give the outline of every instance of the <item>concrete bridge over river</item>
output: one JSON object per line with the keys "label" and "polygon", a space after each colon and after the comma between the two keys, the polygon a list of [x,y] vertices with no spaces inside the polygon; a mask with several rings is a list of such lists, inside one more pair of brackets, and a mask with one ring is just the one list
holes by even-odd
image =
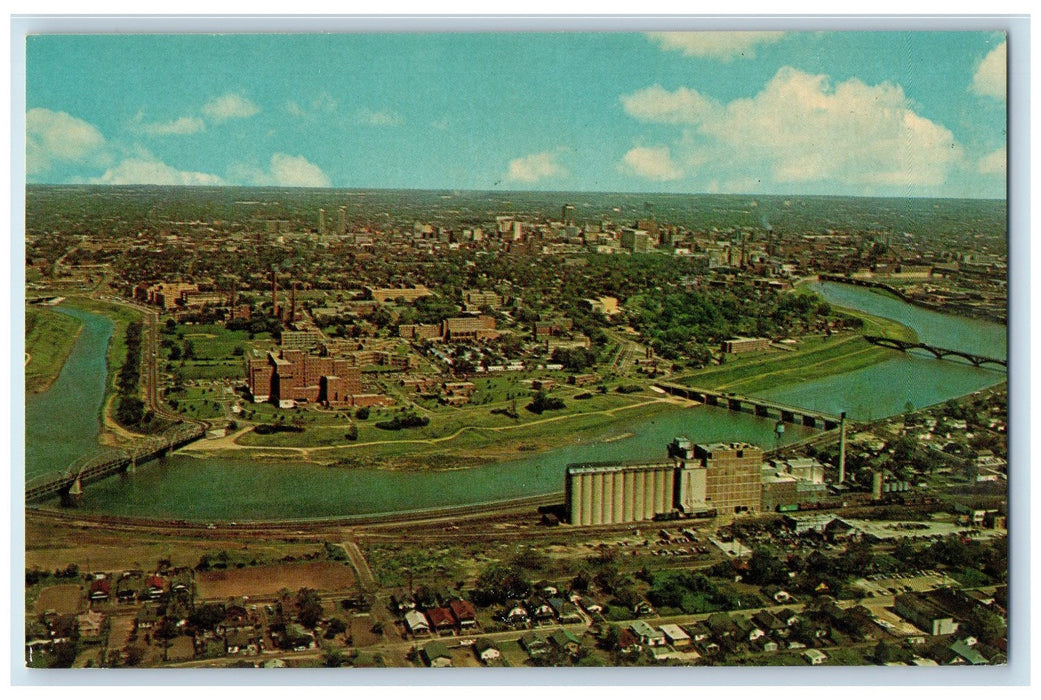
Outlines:
{"label": "concrete bridge over river", "polygon": [[761,398],[739,395],[732,393],[668,383],[658,383],[658,387],[669,394],[700,402],[706,405],[723,407],[735,411],[745,411],[761,417],[772,417],[786,423],[832,430],[840,426],[841,417],[835,415],[805,409]]}
{"label": "concrete bridge over river", "polygon": [[168,453],[203,437],[207,428],[200,424],[183,424],[169,429],[162,434],[142,439],[123,449],[110,448],[100,454],[78,460],[63,472],[39,476],[27,482],[25,488],[25,503],[40,501],[58,496],[65,498],[80,491],[85,486],[115,474],[133,471],[138,464],[162,457]]}
{"label": "concrete bridge over river", "polygon": [[957,350],[943,348],[918,342],[912,342],[878,336],[867,335],[863,337],[870,343],[880,346],[900,350],[904,352],[915,349],[924,350],[932,354],[938,359],[945,359],[949,357],[958,357],[966,360],[975,366],[980,367],[985,364],[992,364],[1007,368],[1007,360],[1000,359],[977,355]]}

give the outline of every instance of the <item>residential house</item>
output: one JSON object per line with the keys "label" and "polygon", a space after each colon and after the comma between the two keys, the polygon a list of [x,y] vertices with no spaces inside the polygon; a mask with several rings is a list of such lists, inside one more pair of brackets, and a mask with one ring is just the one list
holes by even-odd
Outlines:
{"label": "residential house", "polygon": [[945,660],[947,664],[958,665],[968,664],[971,665],[985,665],[989,663],[988,659],[978,649],[974,639],[970,638],[956,641],[946,648]]}
{"label": "residential house", "polygon": [[422,659],[429,667],[436,668],[453,666],[452,658],[446,646],[439,641],[435,640],[427,643],[422,647],[421,652]]}
{"label": "residential house", "polygon": [[561,624],[580,623],[584,621],[576,605],[573,602],[558,596],[547,598],[547,602],[553,609],[556,617]]}
{"label": "residential house", "polygon": [[642,620],[637,620],[629,625],[629,629],[634,633],[643,645],[654,647],[657,646],[663,646],[666,642],[666,635],[662,630],[654,628],[646,622]]}
{"label": "residential house", "polygon": [[738,637],[743,641],[753,642],[765,635],[765,632],[759,628],[750,618],[740,616],[733,618],[734,624],[738,631]]}
{"label": "residential house", "polygon": [[802,655],[808,660],[811,665],[819,665],[828,659],[826,654],[816,649],[806,649]]}
{"label": "residential house", "polygon": [[651,615],[655,615],[655,609],[647,600],[641,600],[633,606],[633,613],[638,616]]}
{"label": "residential house", "polygon": [[531,615],[537,623],[552,623],[557,619],[553,608],[544,600],[541,601],[529,601],[528,608]]}
{"label": "residential house", "polygon": [[89,590],[89,599],[94,602],[103,602],[109,599],[111,592],[111,583],[108,578],[92,581]]}
{"label": "residential house", "polygon": [[457,623],[461,629],[465,629],[475,627],[477,623],[475,610],[472,604],[468,601],[457,598],[450,600],[448,606]]}
{"label": "residential house", "polygon": [[714,613],[705,620],[705,624],[709,628],[716,639],[723,640],[733,639],[737,637],[740,631],[731,617],[727,613]]}
{"label": "residential house", "polygon": [[477,639],[474,645],[474,653],[481,662],[486,665],[499,665],[502,661],[502,655],[499,649],[494,646],[490,641],[482,637]]}
{"label": "residential house", "polygon": [[256,632],[245,629],[237,629],[226,632],[225,639],[225,649],[227,654],[256,655],[260,653],[263,647],[260,635],[256,634]]}
{"label": "residential house", "polygon": [[391,602],[396,613],[402,614],[409,610],[414,610],[416,607],[414,596],[408,591],[404,589],[397,589],[391,593]]}
{"label": "residential house", "polygon": [[148,598],[152,600],[156,600],[162,597],[166,589],[166,582],[164,578],[157,574],[153,574],[146,579],[145,584],[145,593]]}
{"label": "residential house", "polygon": [[426,616],[415,610],[408,610],[404,616],[406,626],[409,632],[415,636],[429,635],[431,632],[431,626]]}
{"label": "residential house", "polygon": [[619,632],[617,647],[618,651],[625,654],[633,654],[638,653],[643,649],[639,638],[628,626]]}
{"label": "residential house", "polygon": [[752,616],[752,621],[769,635],[773,637],[783,636],[787,636],[788,632],[788,628],[786,624],[769,610],[762,610]]}
{"label": "residential house", "polygon": [[89,610],[77,616],[77,620],[79,628],[79,635],[81,640],[88,641],[92,641],[99,638],[101,634],[102,623],[105,616],[101,613],[93,610]]}
{"label": "residential house", "polygon": [[660,626],[660,630],[664,635],[667,643],[678,649],[690,646],[692,637],[676,624],[665,624]]}
{"label": "residential house", "polygon": [[158,612],[146,604],[139,612],[136,618],[136,626],[137,630],[150,630],[155,627],[158,621]]}
{"label": "residential house", "polygon": [[291,623],[286,625],[284,632],[282,634],[282,645],[284,649],[289,649],[297,651],[303,651],[309,649],[314,645],[315,641],[314,635],[301,625],[297,623]]}
{"label": "residential house", "polygon": [[116,583],[116,594],[118,602],[127,604],[135,602],[141,589],[143,582],[142,577],[133,575],[129,572],[125,572]]}
{"label": "residential house", "polygon": [[550,642],[559,649],[571,655],[576,654],[581,646],[581,642],[577,637],[565,628],[560,628],[549,637]]}
{"label": "residential house", "polygon": [[530,619],[528,611],[524,605],[518,601],[513,601],[512,603],[508,603],[502,614],[502,620],[508,624],[513,625],[527,625]]}
{"label": "residential house", "polygon": [[691,625],[686,626],[686,630],[693,642],[698,643],[704,642],[711,637],[711,630],[702,622],[698,622]]}
{"label": "residential house", "polygon": [[431,625],[432,629],[439,633],[446,632],[452,632],[455,627],[455,619],[450,608],[442,607],[433,607],[426,610],[426,615]]}
{"label": "residential house", "polygon": [[548,652],[548,642],[543,636],[536,632],[527,632],[520,637],[519,644],[528,654],[532,658],[543,655]]}
{"label": "residential house", "polygon": [[787,627],[790,628],[797,624],[801,619],[800,615],[791,609],[785,608],[773,614]]}

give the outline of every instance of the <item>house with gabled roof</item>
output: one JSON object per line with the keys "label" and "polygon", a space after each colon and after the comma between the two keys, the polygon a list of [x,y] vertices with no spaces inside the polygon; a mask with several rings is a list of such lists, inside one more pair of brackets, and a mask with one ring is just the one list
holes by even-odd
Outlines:
{"label": "house with gabled roof", "polygon": [[431,626],[426,616],[419,612],[413,609],[406,612],[404,616],[406,626],[409,632],[418,637],[431,634]]}
{"label": "house with gabled roof", "polygon": [[460,628],[468,628],[476,626],[477,622],[476,617],[476,612],[472,604],[468,601],[458,598],[450,600],[448,606]]}
{"label": "house with gabled roof", "polygon": [[581,645],[580,640],[573,634],[565,628],[559,628],[549,637],[549,641],[555,646],[565,652],[572,655],[577,653]]}
{"label": "house with gabled roof", "polygon": [[107,601],[111,593],[111,583],[108,578],[92,581],[89,590],[89,597],[91,601]]}
{"label": "house with gabled roof", "polygon": [[501,663],[502,659],[502,655],[499,649],[490,641],[483,637],[479,637],[474,644],[474,653],[481,662],[486,665],[497,665]]}
{"label": "house with gabled roof", "polygon": [[450,632],[454,630],[455,624],[455,619],[450,609],[443,607],[433,607],[426,610],[426,615],[433,629],[438,632]]}
{"label": "house with gabled roof", "polygon": [[650,624],[642,620],[637,620],[627,626],[637,637],[643,645],[654,647],[659,646],[663,646],[666,642],[665,633],[658,629],[653,628]]}
{"label": "house with gabled roof", "polygon": [[627,654],[633,654],[642,651],[642,646],[639,637],[628,627],[622,629],[619,633],[617,645],[618,651]]}
{"label": "house with gabled roof", "polygon": [[527,653],[532,658],[546,654],[549,650],[547,640],[540,634],[536,632],[530,631],[522,635],[519,640],[519,644]]}
{"label": "house with gabled roof", "polygon": [[785,636],[788,632],[788,626],[774,614],[768,610],[764,609],[754,614],[751,619],[757,626],[771,636]]}
{"label": "house with gabled roof", "polygon": [[429,667],[436,668],[453,666],[453,662],[450,654],[446,646],[440,641],[434,640],[424,645],[421,650],[421,656],[423,660]]}

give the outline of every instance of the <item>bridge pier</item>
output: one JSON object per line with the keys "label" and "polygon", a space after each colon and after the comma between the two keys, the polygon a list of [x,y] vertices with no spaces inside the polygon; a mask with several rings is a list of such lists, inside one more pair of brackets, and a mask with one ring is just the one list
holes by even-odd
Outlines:
{"label": "bridge pier", "polygon": [[816,427],[816,418],[813,416],[804,414],[802,417],[802,425],[809,427]]}
{"label": "bridge pier", "polygon": [[824,429],[828,431],[836,429],[840,426],[840,422],[832,420],[824,419],[823,424],[824,422]]}
{"label": "bridge pier", "polygon": [[718,406],[718,396],[711,394],[705,394],[704,403],[711,406]]}
{"label": "bridge pier", "polygon": [[782,409],[780,412],[780,417],[782,422],[791,423],[795,423],[795,414],[791,411],[787,411]]}
{"label": "bridge pier", "polygon": [[742,407],[742,403],[739,399],[729,398],[727,402],[730,410],[736,411],[740,411]]}
{"label": "bridge pier", "polygon": [[760,404],[754,404],[754,412],[756,416],[765,417],[769,415],[767,406]]}

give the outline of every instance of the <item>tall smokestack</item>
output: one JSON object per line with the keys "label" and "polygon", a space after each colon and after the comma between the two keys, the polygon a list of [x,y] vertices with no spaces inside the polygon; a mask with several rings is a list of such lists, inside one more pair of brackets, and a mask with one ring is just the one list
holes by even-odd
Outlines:
{"label": "tall smokestack", "polygon": [[840,415],[840,441],[839,464],[839,483],[843,483],[845,479],[845,461],[846,441],[845,437],[846,431],[845,425],[846,413],[844,410]]}
{"label": "tall smokestack", "polygon": [[295,294],[297,283],[292,281],[290,300],[290,307],[288,319],[288,323],[293,324],[295,321]]}
{"label": "tall smokestack", "polygon": [[277,273],[272,269],[272,315],[277,318],[279,316],[277,300]]}

